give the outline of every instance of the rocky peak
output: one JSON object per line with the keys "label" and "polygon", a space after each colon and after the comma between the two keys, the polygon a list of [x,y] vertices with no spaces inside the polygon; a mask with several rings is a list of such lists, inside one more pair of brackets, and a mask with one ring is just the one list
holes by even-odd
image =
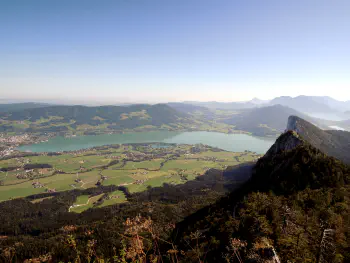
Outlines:
{"label": "rocky peak", "polygon": [[286,151],[291,150],[296,147],[303,142],[307,142],[324,153],[328,155],[336,158],[350,164],[350,132],[329,131],[321,129],[309,122],[296,116],[290,116],[288,119],[286,132],[279,137],[274,145],[270,149],[267,153],[268,157],[269,156],[280,153],[282,151]]}
{"label": "rocky peak", "polygon": [[298,121],[300,118],[296,116],[291,116],[288,118],[287,129],[288,130],[289,130],[293,131],[298,132]]}
{"label": "rocky peak", "polygon": [[291,150],[295,148],[299,145],[303,143],[303,141],[298,135],[295,131],[289,130],[280,136],[267,152],[264,156],[269,157],[278,154],[284,151],[287,151]]}

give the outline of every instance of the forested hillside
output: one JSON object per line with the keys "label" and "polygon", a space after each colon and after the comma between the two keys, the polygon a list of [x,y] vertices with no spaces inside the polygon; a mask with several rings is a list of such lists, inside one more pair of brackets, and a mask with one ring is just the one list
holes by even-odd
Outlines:
{"label": "forested hillside", "polygon": [[92,126],[99,130],[112,129],[118,130],[127,129],[132,129],[137,127],[150,126],[159,127],[163,125],[174,124],[181,122],[186,123],[187,114],[178,111],[164,104],[149,105],[143,104],[142,105],[120,106],[102,106],[98,107],[76,106],[53,106],[37,108],[0,113],[1,124],[0,131],[52,132],[62,131],[63,132],[78,128],[87,129]]}

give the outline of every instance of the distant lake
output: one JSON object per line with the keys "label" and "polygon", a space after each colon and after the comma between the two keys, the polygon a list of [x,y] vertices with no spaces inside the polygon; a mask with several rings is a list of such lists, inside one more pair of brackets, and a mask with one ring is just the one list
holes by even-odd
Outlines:
{"label": "distant lake", "polygon": [[113,144],[140,143],[158,142],[163,143],[190,144],[198,144],[200,143],[219,148],[227,151],[240,152],[247,150],[262,154],[266,152],[275,141],[275,139],[269,138],[259,138],[244,134],[226,134],[214,132],[180,132],[156,131],[154,132],[145,132],[118,134],[108,134],[92,136],[79,136],[70,138],[60,137],[56,137],[49,140],[49,141],[36,144],[26,145],[19,147],[18,150],[36,152],[49,152],[70,151],[84,149],[92,147]]}

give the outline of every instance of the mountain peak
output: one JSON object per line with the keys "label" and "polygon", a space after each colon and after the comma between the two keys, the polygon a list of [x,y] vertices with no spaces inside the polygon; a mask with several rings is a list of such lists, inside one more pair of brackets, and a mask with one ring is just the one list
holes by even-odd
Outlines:
{"label": "mountain peak", "polygon": [[[287,131],[294,133],[301,139],[309,143],[316,148],[320,150],[324,153],[331,156],[336,158],[346,163],[350,163],[350,159],[349,155],[350,149],[350,132],[329,130],[325,131],[320,129],[311,123],[303,119],[296,116],[289,116],[287,126]],[[288,149],[291,147],[284,146],[283,147]],[[284,148],[279,146],[280,150]]]}
{"label": "mountain peak", "polygon": [[289,116],[287,124],[287,130],[294,131],[298,133],[300,133],[302,132],[302,128],[307,122],[301,118],[297,116],[292,116],[294,115],[290,116]]}
{"label": "mountain peak", "polygon": [[297,147],[298,145],[302,144],[304,140],[308,142],[316,148],[320,149],[323,141],[329,142],[331,135],[325,132],[309,122],[295,115],[291,115],[288,119],[287,125],[286,132],[279,137],[266,154],[266,155],[271,156],[271,155],[280,153],[284,151],[288,151],[293,149]]}
{"label": "mountain peak", "polygon": [[251,100],[247,102],[250,103],[251,103],[255,105],[260,105],[269,103],[269,100],[262,100],[256,97],[255,97]]}
{"label": "mountain peak", "polygon": [[293,150],[295,148],[299,145],[303,143],[303,141],[298,135],[295,131],[289,130],[280,136],[267,152],[264,157],[271,157],[282,152],[287,151]]}

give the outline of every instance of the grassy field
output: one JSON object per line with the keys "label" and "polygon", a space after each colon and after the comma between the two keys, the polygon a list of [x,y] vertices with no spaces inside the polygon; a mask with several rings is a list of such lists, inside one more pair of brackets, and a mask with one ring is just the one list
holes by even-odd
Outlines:
{"label": "grassy field", "polygon": [[103,194],[99,194],[101,195],[98,195],[90,197],[86,195],[80,196],[76,199],[78,199],[76,203],[71,207],[69,211],[71,212],[80,213],[90,208],[94,207],[94,203],[103,196]]}
{"label": "grassy field", "polygon": [[[224,169],[228,166],[237,165],[244,162],[253,161],[261,156],[250,152],[234,153],[236,152],[219,151],[204,145],[198,145],[194,148],[190,145],[181,145],[162,148],[157,148],[150,145],[122,145],[117,147],[101,147],[93,149],[71,152],[50,156],[46,155],[21,157],[4,160],[0,160],[0,168],[12,167],[8,172],[0,172],[0,201],[46,192],[64,191],[76,189],[85,189],[102,185],[122,185],[128,187],[130,192],[144,191],[149,186],[153,187],[161,186],[165,183],[174,184],[181,184],[205,173],[210,168]],[[80,196],[76,203],[77,207],[72,208],[74,212],[80,212],[94,206],[91,202],[95,197],[88,202],[89,196]],[[120,198],[111,198],[104,201],[104,205],[112,204],[125,201],[125,196],[121,193],[116,193]],[[49,164],[52,168],[43,168],[25,169],[24,165],[35,165]]]}

